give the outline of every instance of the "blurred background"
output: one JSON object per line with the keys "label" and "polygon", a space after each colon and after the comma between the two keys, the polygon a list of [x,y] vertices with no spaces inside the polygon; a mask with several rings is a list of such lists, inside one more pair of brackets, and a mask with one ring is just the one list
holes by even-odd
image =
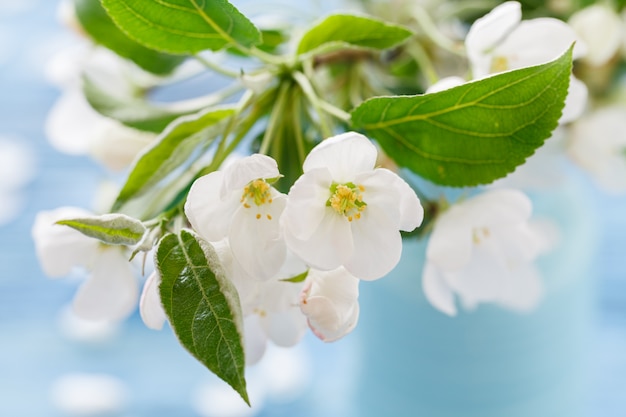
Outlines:
{"label": "blurred background", "polygon": [[[80,279],[49,280],[43,274],[36,259],[30,232],[36,212],[67,205],[90,208],[101,181],[110,178],[109,173],[85,157],[67,156],[56,151],[48,144],[44,131],[45,118],[60,92],[50,82],[47,70],[51,59],[76,39],[56,19],[57,2],[48,0],[0,1],[0,416],[46,416],[50,417],[100,415],[131,417],[185,416],[283,416],[292,415],[347,416],[352,408],[349,397],[336,396],[336,392],[349,392],[359,337],[359,330],[337,343],[326,345],[309,335],[299,347],[287,350],[271,349],[262,363],[249,370],[248,377],[254,409],[241,408],[241,401],[182,349],[168,329],[158,332],[147,330],[136,314],[120,325],[86,323],[73,316],[68,308]],[[588,356],[589,415],[609,417],[626,414],[626,251],[626,196],[612,197],[588,187],[599,231],[600,241],[594,263],[595,307]]]}

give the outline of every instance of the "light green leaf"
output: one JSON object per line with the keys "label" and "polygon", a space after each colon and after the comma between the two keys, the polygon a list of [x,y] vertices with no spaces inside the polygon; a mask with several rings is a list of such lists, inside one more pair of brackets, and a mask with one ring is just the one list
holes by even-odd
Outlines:
{"label": "light green leaf", "polygon": [[327,52],[348,47],[357,47],[381,50],[395,46],[412,36],[412,32],[406,28],[369,17],[350,15],[339,14],[329,16],[306,32],[300,41],[297,50],[297,54],[314,54]]}
{"label": "light green leaf", "polygon": [[221,121],[234,114],[234,108],[219,107],[205,110],[197,114],[184,116],[174,122],[157,138],[153,144],[142,153],[134,163],[128,177],[113,206],[114,211],[120,209],[127,201],[140,195],[163,179],[179,167],[193,163],[192,154],[200,148],[207,148],[221,132]]}
{"label": "light green leaf", "polygon": [[214,248],[189,231],[183,229],[179,235],[169,234],[162,238],[156,251],[156,264],[161,275],[162,280],[159,288],[162,302],[170,323],[180,342],[190,353],[210,370],[234,388],[249,405],[244,372],[245,362],[243,344],[243,322],[240,304],[236,289],[226,276]]}
{"label": "light green leaf", "polygon": [[87,236],[98,239],[108,244],[115,245],[134,245],[140,242],[146,230],[142,222],[133,218],[122,214],[115,213],[103,215],[60,220],[56,224],[69,226]]}
{"label": "light green leaf", "polygon": [[192,54],[205,50],[219,50],[227,46],[239,45],[248,48],[261,42],[261,35],[258,29],[243,15],[226,0],[102,0],[102,3],[116,24],[130,37],[150,48],[176,54]]}
{"label": "light green leaf", "polygon": [[98,86],[88,78],[84,76],[83,81],[83,91],[87,100],[93,109],[105,116],[112,118],[130,127],[141,130],[157,133],[161,132],[174,120],[181,116],[201,110],[198,108],[181,110],[172,106],[157,106],[139,98],[124,98],[113,96]]}
{"label": "light green leaf", "polygon": [[82,27],[95,42],[113,51],[122,57],[129,59],[145,70],[160,75],[165,75],[170,73],[184,61],[184,57],[171,55],[149,49],[131,39],[115,25],[102,6],[99,0],[74,0],[76,15]]}
{"label": "light green leaf", "polygon": [[300,283],[305,281],[309,273],[309,270],[304,271],[304,272],[289,278],[282,279],[281,281],[293,283]]}
{"label": "light green leaf", "polygon": [[415,96],[373,98],[363,103],[352,112],[353,127],[365,130],[396,163],[435,183],[450,186],[470,186],[489,183],[511,172],[538,148],[557,126],[567,94],[572,64],[571,49],[554,61],[542,65],[512,71],[469,83],[438,93]]}

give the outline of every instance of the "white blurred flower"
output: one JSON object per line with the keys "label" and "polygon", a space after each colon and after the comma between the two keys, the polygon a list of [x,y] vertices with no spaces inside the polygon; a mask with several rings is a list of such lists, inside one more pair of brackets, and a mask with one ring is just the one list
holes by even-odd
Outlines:
{"label": "white blurred flower", "polygon": [[423,218],[423,210],[417,197],[408,184],[393,172],[380,168],[375,168],[377,153],[376,147],[365,137],[353,131],[326,139],[311,151],[304,162],[304,173],[291,188],[285,210],[281,219],[285,232],[285,239],[289,248],[305,262],[314,268],[322,270],[333,270],[343,265],[352,274],[362,279],[371,280],[380,278],[392,270],[400,259],[402,243],[399,230],[411,231],[420,225]]}
{"label": "white blurred flower", "polygon": [[78,416],[94,416],[117,415],[125,409],[128,399],[128,389],[120,379],[111,375],[103,374],[73,373],[64,375],[55,380],[51,388],[52,402],[59,411],[65,415]]}
{"label": "white blurred flower", "polygon": [[42,211],[37,214],[32,230],[32,234],[38,259],[45,274],[53,278],[66,276],[76,267],[81,267],[91,272],[88,277],[78,290],[73,301],[73,308],[78,316],[91,320],[120,320],[128,316],[134,309],[137,303],[138,289],[132,266],[127,256],[120,247],[107,246],[94,239],[88,237],[69,227],[55,224],[59,220],[93,215],[89,212],[75,207],[62,207],[51,211]]}
{"label": "white blurred flower", "polygon": [[[587,48],[577,36],[573,29],[560,20],[551,18],[539,18],[522,21],[521,6],[518,2],[508,1],[494,8],[490,13],[476,20],[468,32],[465,42],[468,57],[472,68],[473,78],[478,79],[492,74],[541,64],[554,60],[562,54],[576,41],[573,53],[574,59],[581,57],[587,52]],[[587,87],[573,76],[570,80],[569,92],[560,122],[565,123],[576,119],[585,109],[587,98]]]}
{"label": "white blurred flower", "polygon": [[310,270],[306,281],[306,285],[302,292],[300,300],[300,308],[308,320],[309,326],[315,335],[325,342],[333,342],[345,336],[355,328],[359,318],[358,287],[360,280],[351,274],[343,267],[330,271]]}
{"label": "white blurred flower", "polygon": [[572,159],[591,174],[600,186],[609,192],[618,193],[626,192],[626,107],[617,105],[595,110],[587,114],[572,125],[570,129],[567,150]]}
{"label": "white blurred flower", "polygon": [[428,244],[423,275],[423,287],[426,297],[434,307],[449,315],[455,315],[457,310],[454,299],[455,293],[467,308],[472,308],[481,302],[492,302],[511,309],[525,311],[532,309],[539,301],[543,290],[539,273],[534,264],[536,257],[548,247],[547,238],[529,223],[532,209],[532,204],[526,195],[516,190],[499,189],[485,192],[475,197],[454,205],[438,217]]}
{"label": "white blurred flower", "polygon": [[32,180],[35,174],[35,162],[31,151],[27,147],[23,145],[21,140],[17,138],[0,136],[0,225],[10,222],[19,214],[23,206],[23,200],[22,189],[28,182]]}
{"label": "white blurred flower", "polygon": [[247,274],[261,280],[266,280],[274,277],[284,263],[286,252],[285,245],[280,232],[279,219],[285,206],[286,196],[278,191],[269,184],[280,176],[276,162],[268,156],[256,154],[236,161],[221,171],[213,172],[196,180],[192,186],[185,205],[185,213],[194,229],[205,239],[210,242],[218,242],[227,237],[234,257]]}
{"label": "white blurred flower", "polygon": [[600,66],[608,62],[618,51],[622,42],[623,32],[623,23],[620,18],[611,8],[599,4],[595,4],[585,8],[572,15],[569,20],[569,24],[576,32],[579,37],[587,45],[587,53],[582,59],[593,66]]}

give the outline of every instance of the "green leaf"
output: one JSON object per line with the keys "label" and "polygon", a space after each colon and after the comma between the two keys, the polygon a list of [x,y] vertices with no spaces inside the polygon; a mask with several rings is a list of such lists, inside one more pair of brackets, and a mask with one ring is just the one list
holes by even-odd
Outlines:
{"label": "green leaf", "polygon": [[358,106],[352,113],[353,127],[364,129],[396,163],[435,183],[450,186],[470,186],[489,183],[511,172],[538,148],[557,126],[567,94],[572,64],[572,48],[554,61],[542,65],[511,71],[469,83],[438,93],[414,96],[373,98]]}
{"label": "green leaf", "polygon": [[170,323],[180,342],[190,353],[210,370],[234,388],[249,405],[244,372],[245,361],[243,345],[243,319],[237,291],[231,281],[227,278],[214,249],[190,231],[182,230],[179,235],[169,234],[162,238],[156,251],[156,263],[162,279],[159,290],[162,302]]}
{"label": "green leaf", "polygon": [[98,86],[88,78],[84,76],[83,81],[83,91],[87,100],[93,109],[105,116],[117,120],[125,125],[137,129],[157,133],[161,132],[173,121],[181,116],[196,112],[200,109],[199,108],[182,110],[169,106],[157,106],[139,98],[125,98],[113,96]]}
{"label": "green leaf", "polygon": [[99,0],[74,0],[76,15],[82,27],[95,42],[113,51],[122,57],[129,59],[145,70],[160,75],[165,75],[170,73],[184,61],[184,57],[171,55],[149,49],[131,39],[115,25],[102,6]]}
{"label": "green leaf", "polygon": [[193,162],[192,155],[199,147],[208,147],[220,132],[221,121],[234,114],[234,108],[219,107],[205,110],[197,114],[182,117],[173,123],[155,140],[153,144],[140,155],[131,168],[129,175],[113,206],[113,211],[118,210],[129,200],[140,195],[163,179],[179,167]]}
{"label": "green leaf", "polygon": [[57,221],[56,224],[69,226],[87,236],[98,239],[108,244],[115,245],[135,245],[140,242],[146,230],[144,226],[140,221],[123,214],[114,213],[98,216],[94,216],[68,219]]}
{"label": "green leaf", "polygon": [[282,279],[281,281],[293,283],[300,283],[305,281],[309,273],[309,270],[304,271],[304,272],[289,278]]}
{"label": "green leaf", "polygon": [[357,47],[381,50],[395,46],[413,35],[411,31],[403,27],[369,17],[338,14],[329,16],[306,32],[300,41],[297,50],[298,55],[307,53],[314,54],[323,53],[348,47]]}
{"label": "green leaf", "polygon": [[102,0],[102,3],[116,24],[129,36],[147,47],[161,51],[177,54],[192,54],[208,49],[216,51],[228,46],[238,45],[248,48],[261,42],[261,35],[258,29],[243,15],[226,0]]}

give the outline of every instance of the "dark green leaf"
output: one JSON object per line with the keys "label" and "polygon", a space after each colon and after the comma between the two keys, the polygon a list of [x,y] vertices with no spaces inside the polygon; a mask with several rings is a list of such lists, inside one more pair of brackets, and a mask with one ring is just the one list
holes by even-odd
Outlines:
{"label": "dark green leaf", "polygon": [[546,64],[512,71],[469,83],[438,93],[415,96],[373,98],[363,103],[352,112],[352,121],[355,128],[362,128],[379,143],[385,152],[401,166],[406,167],[425,178],[439,184],[453,186],[469,186],[488,183],[511,172],[538,148],[557,126],[567,94],[572,64],[571,49],[556,60]]}
{"label": "dark green leaf", "polygon": [[189,352],[215,374],[233,387],[249,405],[244,372],[245,362],[243,344],[243,322],[240,304],[236,289],[226,276],[214,248],[189,231],[182,230],[178,236],[173,234],[166,235],[160,242],[156,252],[156,264],[161,275],[160,293],[162,302],[170,323],[180,342]]}
{"label": "dark green leaf", "polygon": [[123,57],[131,60],[140,67],[147,71],[161,75],[169,74],[184,61],[184,57],[171,55],[149,49],[131,39],[115,25],[102,6],[99,0],[74,0],[77,17],[82,27],[95,42],[113,51]]}
{"label": "dark green leaf", "polygon": [[108,244],[117,245],[134,245],[140,242],[146,230],[144,226],[140,221],[123,214],[114,213],[98,216],[94,216],[61,220],[56,222],[57,224],[64,225],[71,227],[87,236],[98,239]]}
{"label": "dark green leaf", "polygon": [[157,133],[161,132],[174,120],[181,116],[199,111],[199,107],[192,110],[183,110],[170,106],[163,105],[157,106],[139,98],[125,98],[113,96],[98,86],[88,78],[83,78],[83,91],[88,102],[96,111],[103,115],[114,119],[130,127],[141,130]]}
{"label": "dark green leaf", "polygon": [[192,54],[205,50],[219,50],[227,46],[240,45],[248,48],[261,42],[261,36],[259,30],[243,15],[226,0],[101,0],[104,6],[117,25],[132,38],[149,48],[177,54]]}
{"label": "dark green leaf", "polygon": [[206,148],[220,132],[221,122],[234,113],[234,109],[221,107],[208,109],[197,114],[182,117],[173,123],[157,138],[153,144],[142,153],[131,168],[131,171],[125,184],[120,192],[112,210],[118,210],[129,200],[140,195],[163,179],[176,169],[191,162],[190,157],[200,147]]}
{"label": "dark green leaf", "polygon": [[334,50],[351,46],[381,50],[395,46],[410,37],[413,33],[404,27],[388,23],[368,17],[338,14],[329,16],[306,32],[301,39],[297,49],[298,54],[311,53],[309,54],[328,52]]}

